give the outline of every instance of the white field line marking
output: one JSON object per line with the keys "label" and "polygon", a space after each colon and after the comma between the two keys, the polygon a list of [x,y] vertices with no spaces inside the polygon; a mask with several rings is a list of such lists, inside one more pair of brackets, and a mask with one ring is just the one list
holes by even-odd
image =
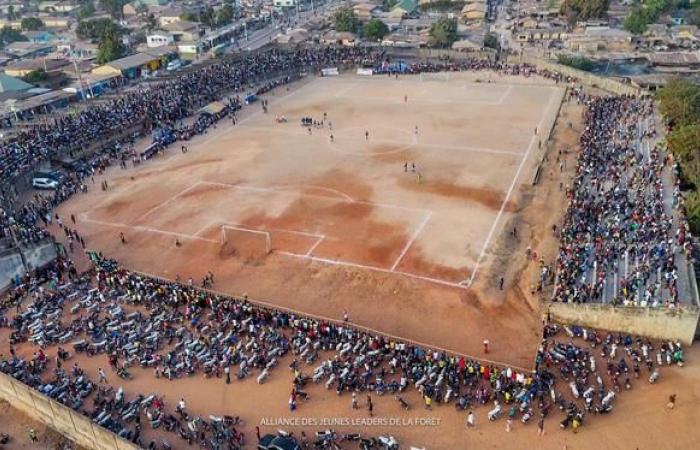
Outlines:
{"label": "white field line marking", "polygon": [[498,100],[498,104],[503,104],[504,102],[510,94],[514,86],[510,85]]}
{"label": "white field line marking", "polygon": [[423,213],[432,212],[432,210],[419,208],[406,207],[397,205],[381,203],[361,201],[357,200],[345,200],[334,197],[312,194],[292,192],[288,190],[268,187],[260,187],[241,185],[236,185],[218,182],[203,181],[199,184],[207,184],[223,186],[235,189],[265,192],[275,192],[290,195],[297,195],[303,197],[334,200],[346,203],[355,203],[368,205],[413,212],[419,212]]}
{"label": "white field line marking", "polygon": [[461,283],[456,283],[448,281],[419,275],[407,272],[397,271],[391,271],[390,269],[350,262],[319,257],[311,256],[289,252],[280,251],[279,254],[286,256],[309,260],[315,262],[331,265],[357,268],[391,274],[396,274],[433,283],[461,289],[466,289],[468,288]]}
{"label": "white field line marking", "polygon": [[150,232],[188,239],[216,243],[218,241],[181,233],[157,229],[138,225],[130,225],[113,222],[107,222],[98,220],[90,219],[84,217],[80,220],[90,223],[111,227],[133,229],[133,230]]}
{"label": "white field line marking", "polygon": [[432,217],[432,212],[429,212],[421,223],[416,229],[410,239],[406,244],[398,257],[395,261],[390,270],[393,273],[414,242]]}
{"label": "white field line marking", "polygon": [[307,252],[305,255],[306,256],[311,256],[313,251],[316,249],[319,244],[325,240],[325,235],[322,236],[318,238],[318,239],[313,245]]}
{"label": "white field line marking", "polygon": [[324,186],[307,184],[281,184],[279,185],[275,185],[275,187],[283,188],[284,187],[304,187],[322,190],[330,192],[337,194],[342,197],[349,202],[354,202],[355,200],[349,195],[339,190],[333,188],[329,188]]}
{"label": "white field line marking", "polygon": [[[422,147],[457,151],[493,154],[498,155],[523,156],[523,152],[476,147],[442,144],[420,143]],[[403,151],[417,144],[414,132],[411,142],[405,143],[390,139],[381,139],[371,138],[370,142],[384,144],[392,144],[404,146],[402,149],[385,152],[348,152],[337,149],[333,146],[330,147],[343,154],[362,156],[387,154],[396,153]],[[308,136],[308,134],[302,132],[298,132],[270,127],[250,125],[246,125],[242,128],[256,129],[267,132],[286,134],[294,136]],[[364,142],[367,140],[363,137],[344,137],[342,136],[335,139],[336,143],[344,141],[359,141]]]}
{"label": "white field line marking", "polygon": [[196,188],[201,182],[197,182],[192,185],[188,187],[171,197],[159,204],[153,207],[143,214],[133,221],[137,222],[139,221],[173,201],[191,190]]}
{"label": "white field line marking", "polygon": [[[538,139],[539,135],[533,133],[531,140],[514,176],[504,199],[497,215],[490,229],[477,260],[474,268],[468,280],[464,280],[460,283],[466,283],[467,287],[471,286],[474,280],[480,264],[485,254],[507,204],[515,188],[517,182],[524,167],[530,153]],[[543,111],[542,116],[537,126],[537,130],[541,130],[544,122],[547,118],[550,109],[554,99],[559,97],[559,91],[554,91],[550,95],[547,107]]]}

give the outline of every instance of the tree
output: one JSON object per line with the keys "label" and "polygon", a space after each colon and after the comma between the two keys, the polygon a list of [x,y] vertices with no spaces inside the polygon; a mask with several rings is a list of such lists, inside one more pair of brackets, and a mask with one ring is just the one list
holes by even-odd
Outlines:
{"label": "tree", "polygon": [[377,41],[381,40],[385,36],[389,33],[389,29],[385,23],[379,19],[370,19],[364,27],[363,32],[365,37],[372,40]]}
{"label": "tree", "polygon": [[47,80],[49,77],[47,73],[44,69],[38,69],[28,73],[25,77],[23,77],[24,81],[31,83],[38,83]]}
{"label": "tree", "polygon": [[101,8],[111,15],[114,19],[123,19],[123,8],[126,3],[128,3],[127,0],[99,0],[99,4]]}
{"label": "tree", "polygon": [[108,62],[119,58],[123,56],[125,52],[125,49],[121,41],[120,35],[112,30],[110,30],[101,37],[98,47],[97,60],[98,64],[104,64]]}
{"label": "tree", "polygon": [[207,8],[200,12],[199,16],[201,23],[212,28],[216,27],[216,13],[212,7],[208,6]]}
{"label": "tree", "polygon": [[492,48],[490,49],[500,50],[500,44],[498,38],[495,34],[491,33],[485,34],[483,46],[486,48]]}
{"label": "tree", "polygon": [[457,40],[457,20],[441,17],[431,25],[429,32],[431,46],[444,48],[449,47]]}
{"label": "tree", "polygon": [[609,5],[609,0],[564,0],[561,5],[560,12],[565,15],[571,24],[581,21],[600,18],[604,17],[607,13]]}
{"label": "tree", "polygon": [[7,12],[7,16],[8,20],[12,21],[16,19],[17,18],[14,10],[14,6],[13,5],[9,5]]}
{"label": "tree", "polygon": [[657,97],[660,111],[671,127],[681,126],[700,122],[700,86],[681,78],[677,78],[668,82],[666,86],[657,93]]}
{"label": "tree", "polygon": [[589,59],[582,56],[573,56],[562,54],[558,54],[557,59],[559,63],[576,69],[586,71],[592,71],[595,65],[593,61]]}
{"label": "tree", "polygon": [[187,11],[184,12],[180,14],[180,19],[183,21],[197,22],[197,18],[194,13]]}
{"label": "tree", "polygon": [[124,33],[124,29],[110,19],[106,18],[97,19],[86,21],[80,21],[76,30],[77,36],[81,39],[97,39],[108,33],[114,33],[120,36]]}
{"label": "tree", "polygon": [[44,24],[40,19],[32,17],[22,19],[21,23],[21,27],[23,31],[33,31],[38,29],[43,28]]}
{"label": "tree", "polygon": [[333,19],[335,30],[339,32],[354,32],[358,29],[359,22],[354,12],[351,8],[346,6],[342,7],[334,14]]}
{"label": "tree", "polygon": [[4,48],[8,44],[19,41],[28,41],[28,38],[20,33],[20,32],[6,25],[0,29],[0,48]]}
{"label": "tree", "polygon": [[398,0],[383,0],[382,3],[382,10],[386,12],[387,12],[394,8],[398,2]]}
{"label": "tree", "polygon": [[93,2],[91,1],[87,1],[78,11],[77,16],[79,20],[83,20],[88,18],[95,14],[95,7]]}
{"label": "tree", "polygon": [[216,20],[217,26],[223,26],[228,24],[232,22],[234,17],[234,13],[233,6],[229,3],[225,3],[218,13]]}

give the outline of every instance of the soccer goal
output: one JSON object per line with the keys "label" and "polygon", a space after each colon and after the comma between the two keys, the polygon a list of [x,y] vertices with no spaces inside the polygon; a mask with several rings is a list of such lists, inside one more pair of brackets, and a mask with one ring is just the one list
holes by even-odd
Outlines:
{"label": "soccer goal", "polygon": [[420,81],[443,81],[445,82],[450,81],[450,76],[449,72],[438,72],[434,73],[428,72],[426,73],[422,73],[418,76],[420,76]]}
{"label": "soccer goal", "polygon": [[239,226],[229,225],[222,225],[221,232],[221,242],[222,254],[237,255],[247,257],[268,255],[272,250],[271,237],[271,232]]}

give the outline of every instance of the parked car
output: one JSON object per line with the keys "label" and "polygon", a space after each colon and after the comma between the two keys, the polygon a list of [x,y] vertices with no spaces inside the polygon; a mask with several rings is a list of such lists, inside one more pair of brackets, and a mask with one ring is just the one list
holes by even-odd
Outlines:
{"label": "parked car", "polygon": [[168,71],[175,71],[180,69],[183,65],[182,61],[180,59],[176,59],[171,61],[167,64],[166,69]]}
{"label": "parked car", "polygon": [[57,169],[53,169],[49,168],[51,169],[39,170],[34,173],[34,178],[47,178],[55,181],[59,183],[65,181],[66,176],[61,170]]}
{"label": "parked car", "polygon": [[53,190],[58,188],[59,182],[50,178],[39,178],[35,177],[32,181],[32,186],[37,189],[48,189]]}

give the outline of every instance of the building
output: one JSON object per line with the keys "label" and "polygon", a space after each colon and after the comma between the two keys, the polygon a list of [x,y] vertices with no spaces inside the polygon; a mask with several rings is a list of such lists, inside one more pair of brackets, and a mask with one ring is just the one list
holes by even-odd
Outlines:
{"label": "building", "polygon": [[11,9],[15,13],[19,13],[25,10],[25,2],[10,0],[4,0],[0,2],[0,13],[6,17],[8,13]]}
{"label": "building", "polygon": [[157,16],[158,23],[161,27],[169,24],[181,21],[182,10],[178,8],[169,8],[160,12]]}
{"label": "building", "polygon": [[26,31],[21,34],[28,38],[29,42],[35,43],[39,43],[44,44],[55,41],[57,40],[57,36],[53,33],[47,30],[39,30],[35,31]]}
{"label": "building", "polygon": [[416,0],[400,0],[394,7],[391,11],[392,14],[399,14],[404,17],[411,16],[417,11],[418,7]]}
{"label": "building", "polygon": [[40,12],[51,13],[69,13],[79,8],[79,5],[76,3],[71,1],[51,0],[49,1],[43,1],[38,4],[38,9]]}
{"label": "building", "polygon": [[290,8],[295,7],[297,3],[296,0],[273,0],[273,6],[276,8]]}
{"label": "building", "polygon": [[559,28],[545,28],[541,29],[537,28],[538,29],[526,29],[520,30],[515,33],[515,40],[518,42],[539,42],[561,40],[566,37],[566,31]]}
{"label": "building", "polygon": [[584,52],[593,53],[603,51],[628,52],[634,50],[632,38],[632,34],[623,30],[606,27],[587,27],[583,33],[578,33],[570,34],[565,41],[566,47],[575,52]]}
{"label": "building", "polygon": [[45,44],[22,41],[18,41],[7,45],[4,49],[5,53],[9,54],[18,58],[32,58],[49,54],[55,50],[56,46],[50,43]]}
{"label": "building", "polygon": [[155,48],[164,46],[173,45],[175,42],[173,35],[164,32],[160,32],[156,31],[146,37],[147,45],[150,48]]}
{"label": "building", "polygon": [[98,51],[98,45],[87,41],[72,41],[63,43],[57,45],[56,51],[68,59],[89,60],[96,58]]}
{"label": "building", "polygon": [[328,31],[321,39],[321,44],[332,45],[355,46],[358,40],[356,35],[354,33],[346,32]]}
{"label": "building", "polygon": [[145,74],[157,70],[160,66],[160,58],[144,53],[137,53],[132,55],[112,61],[108,63],[93,69],[91,73],[99,75],[112,75],[123,76],[130,79],[139,78]]}
{"label": "building", "polygon": [[173,37],[173,42],[179,42],[188,41],[190,42],[199,40],[201,36],[201,32],[199,24],[197,23],[186,21],[178,21],[166,25],[161,28]]}
{"label": "building", "polygon": [[0,93],[7,94],[5,93],[22,92],[26,91],[34,86],[18,78],[9,75],[4,73],[0,73]]}
{"label": "building", "polygon": [[7,64],[4,69],[5,74],[15,77],[23,77],[34,71],[42,70],[50,74],[54,72],[61,72],[63,68],[71,63],[65,59],[50,59],[43,57],[32,59],[25,59],[13,61]]}

